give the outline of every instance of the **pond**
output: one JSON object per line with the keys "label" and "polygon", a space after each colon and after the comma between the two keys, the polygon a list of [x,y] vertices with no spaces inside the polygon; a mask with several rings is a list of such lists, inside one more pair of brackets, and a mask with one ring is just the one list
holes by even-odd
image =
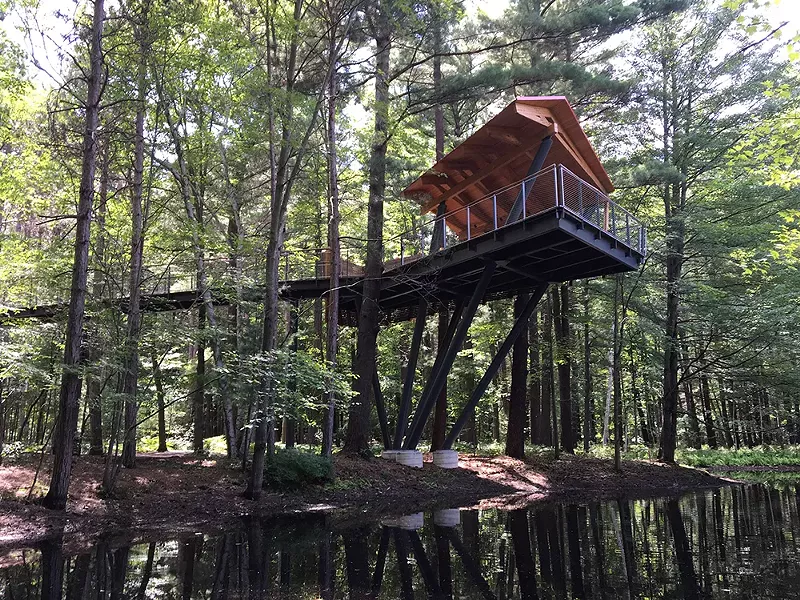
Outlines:
{"label": "pond", "polygon": [[448,510],[371,522],[337,522],[335,517],[320,515],[291,519],[243,520],[240,526],[212,534],[194,534],[125,546],[102,542],[84,554],[69,556],[57,539],[36,549],[16,550],[0,555],[0,597],[10,599],[281,598],[434,599],[630,598],[800,598],[800,485],[747,485],[689,494],[679,498],[548,504],[515,510]]}

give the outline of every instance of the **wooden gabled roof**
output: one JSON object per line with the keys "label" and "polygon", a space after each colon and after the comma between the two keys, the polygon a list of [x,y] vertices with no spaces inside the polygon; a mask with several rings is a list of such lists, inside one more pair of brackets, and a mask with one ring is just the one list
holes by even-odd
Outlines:
{"label": "wooden gabled roof", "polygon": [[449,213],[494,191],[524,179],[541,140],[550,133],[553,138],[553,143],[543,167],[560,163],[607,194],[615,188],[592,147],[567,99],[562,96],[519,97],[407,187],[402,194],[420,203],[422,214],[435,211],[443,200]]}

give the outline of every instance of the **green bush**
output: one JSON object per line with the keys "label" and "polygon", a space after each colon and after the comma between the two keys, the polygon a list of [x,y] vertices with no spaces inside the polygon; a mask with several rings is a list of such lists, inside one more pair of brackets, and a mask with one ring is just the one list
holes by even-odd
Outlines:
{"label": "green bush", "polygon": [[692,466],[702,467],[725,466],[800,466],[800,447],[796,446],[777,447],[771,446],[757,446],[753,448],[729,449],[711,449],[705,448],[701,450],[683,449],[677,453],[678,462]]}
{"label": "green bush", "polygon": [[293,488],[315,484],[323,484],[333,480],[332,459],[315,454],[300,451],[292,449],[278,450],[272,460],[268,461],[265,471],[265,484],[269,486],[287,488]]}

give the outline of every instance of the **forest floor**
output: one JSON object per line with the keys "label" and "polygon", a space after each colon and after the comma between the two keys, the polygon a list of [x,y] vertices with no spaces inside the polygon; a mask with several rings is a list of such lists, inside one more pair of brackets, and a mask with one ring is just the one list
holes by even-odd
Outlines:
{"label": "forest floor", "polygon": [[241,470],[222,457],[199,458],[184,452],[139,454],[136,469],[122,469],[114,499],[101,499],[97,492],[103,471],[102,457],[80,457],[75,460],[67,512],[59,513],[42,508],[36,499],[43,496],[50,478],[46,466],[39,475],[31,499],[27,499],[39,461],[38,457],[21,457],[0,466],[0,548],[30,546],[55,535],[63,535],[65,544],[81,547],[103,536],[128,539],[221,527],[246,515],[271,516],[325,511],[343,522],[443,508],[473,506],[515,508],[546,500],[588,501],[601,498],[671,496],[690,490],[717,487],[732,481],[692,468],[669,466],[645,460],[624,461],[621,474],[614,471],[611,460],[571,456],[556,461],[541,456],[525,461],[502,457],[461,456],[461,469],[443,470],[431,464],[429,455],[421,471],[376,458],[370,460],[340,455],[334,456],[335,482],[294,491],[265,490],[260,502],[256,504],[241,497],[246,479]]}

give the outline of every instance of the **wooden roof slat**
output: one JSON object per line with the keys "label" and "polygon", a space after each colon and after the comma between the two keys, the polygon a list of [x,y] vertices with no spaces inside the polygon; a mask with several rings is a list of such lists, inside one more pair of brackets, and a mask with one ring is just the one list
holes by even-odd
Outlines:
{"label": "wooden roof slat", "polygon": [[[453,150],[404,190],[404,195],[417,201],[421,207],[421,213],[431,212],[444,202],[449,212],[455,210],[491,193],[515,184],[526,177],[531,161],[544,137],[553,135],[553,143],[543,168],[560,163],[607,194],[613,190],[613,185],[565,97],[548,97],[519,97]],[[471,219],[474,229],[485,229],[480,216]],[[452,230],[459,235],[464,234],[454,218]],[[503,220],[507,209],[498,209],[498,216]]]}

